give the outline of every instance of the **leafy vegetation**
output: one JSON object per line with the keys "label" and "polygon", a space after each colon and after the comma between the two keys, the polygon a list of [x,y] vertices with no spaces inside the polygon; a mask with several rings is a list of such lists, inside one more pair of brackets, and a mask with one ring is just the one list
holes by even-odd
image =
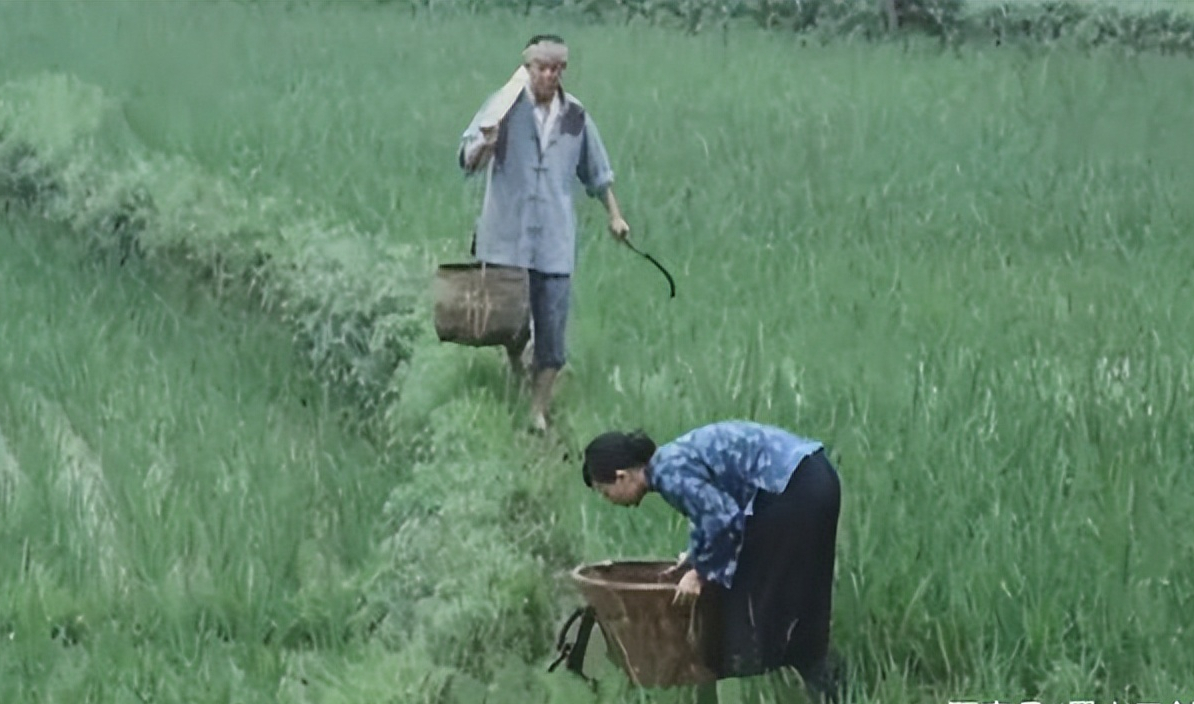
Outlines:
{"label": "leafy vegetation", "polygon": [[377,0],[386,4],[402,4],[413,13],[485,12],[497,7],[519,11],[527,15],[544,10],[572,12],[603,22],[627,23],[636,22],[681,29],[691,34],[714,29],[726,32],[733,26],[751,24],[765,29],[787,31],[828,40],[852,37],[875,39],[912,34],[933,36],[954,45],[966,41],[987,43],[1022,42],[1032,46],[1064,45],[1084,49],[1110,47],[1122,50],[1194,55],[1194,15],[1181,0],[1146,0],[1121,3],[1109,0],[907,0],[657,0]]}
{"label": "leafy vegetation", "polygon": [[[0,699],[7,701],[684,701],[687,692],[634,692],[614,669],[596,664],[597,693],[566,675],[545,673],[555,629],[578,600],[561,574],[582,560],[674,554],[684,543],[684,523],[655,500],[633,513],[601,504],[580,486],[576,452],[591,435],[611,427],[644,427],[662,441],[709,419],[749,416],[826,440],[845,483],[834,636],[850,667],[850,701],[1162,699],[1188,696],[1190,610],[1192,410],[1191,205],[1194,165],[1185,125],[1194,94],[1186,59],[1149,54],[1014,51],[987,42],[942,53],[937,42],[799,44],[746,23],[685,35],[634,17],[614,31],[570,10],[472,15],[447,2],[405,9],[378,3],[60,3],[0,4],[0,198],[5,202],[0,371],[0,496],[4,575],[0,586]],[[570,364],[552,437],[523,435],[524,399],[497,352],[436,345],[425,291],[435,262],[463,258],[478,193],[454,170],[455,139],[484,94],[507,78],[522,40],[547,24],[567,35],[577,54],[566,80],[602,126],[635,238],[678,274],[679,297],[669,301],[654,270],[601,236],[600,206],[585,202]],[[722,702],[785,701],[782,686],[765,679],[721,684]]]}

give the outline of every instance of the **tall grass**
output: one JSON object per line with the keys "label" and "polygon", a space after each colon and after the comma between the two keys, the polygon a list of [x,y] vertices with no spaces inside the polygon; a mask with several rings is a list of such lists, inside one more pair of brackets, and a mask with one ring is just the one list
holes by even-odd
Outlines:
{"label": "tall grass", "polygon": [[342,433],[336,412],[274,325],[257,317],[217,308],[210,299],[150,274],[98,263],[58,228],[19,218],[3,224],[4,257],[0,259],[5,349],[0,358],[0,422],[7,489],[3,494],[0,609],[5,645],[0,655],[0,700],[35,701],[215,700],[266,701],[287,669],[282,661],[287,651],[334,647],[351,638],[359,578],[376,546],[375,518],[396,475],[369,446]]}
{"label": "tall grass", "polygon": [[[1185,132],[1194,86],[1185,60],[986,48],[945,55],[928,46],[799,46],[793,38],[749,32],[691,38],[634,25],[614,30],[548,15],[469,17],[353,5],[289,8],[280,4],[13,3],[0,6],[0,73],[36,93],[48,69],[72,75],[117,106],[120,139],[89,128],[68,149],[148,150],[227,183],[247,200],[282,202],[239,236],[267,241],[294,212],[345,225],[343,268],[311,286],[370,280],[365,261],[463,259],[477,194],[453,169],[456,136],[482,98],[510,74],[523,35],[558,28],[575,47],[567,83],[593,112],[610,149],[635,239],[677,273],[679,296],[670,301],[655,270],[601,235],[600,206],[585,202],[569,373],[564,377],[555,436],[539,442],[519,434],[523,400],[506,381],[499,354],[417,343],[382,422],[405,467],[348,496],[326,493],[327,510],[350,512],[359,528],[339,583],[296,605],[305,520],[289,514],[276,534],[265,511],[233,489],[258,488],[282,506],[313,486],[240,473],[232,461],[209,476],[229,494],[211,498],[225,536],[255,536],[263,552],[235,561],[209,598],[230,605],[143,645],[125,630],[107,635],[127,659],[152,661],[179,688],[233,687],[230,672],[257,672],[283,701],[675,701],[681,694],[630,692],[607,666],[597,696],[566,677],[543,675],[553,629],[577,598],[551,576],[581,560],[670,554],[683,547],[684,524],[655,500],[633,513],[600,504],[580,486],[575,458],[589,436],[613,426],[645,428],[662,441],[704,421],[737,416],[778,423],[826,441],[845,485],[835,610],[835,642],[850,664],[852,701],[1188,699],[1191,562],[1192,361],[1190,295],[1192,149]],[[149,592],[171,583],[176,552],[191,550],[200,564],[218,562],[217,538],[169,520],[152,541],[129,538],[86,478],[112,463],[76,455],[76,481],[61,488],[92,529],[72,536],[74,550],[129,551]],[[99,409],[70,415],[70,385],[44,402],[17,387],[14,417],[52,427],[100,421]],[[32,666],[56,641],[21,629],[25,650],[10,661],[12,695],[36,700],[53,676]],[[216,669],[184,668],[193,639],[223,633]],[[722,701],[775,701],[783,697],[766,682],[723,683]],[[176,490],[168,477],[142,487],[130,477],[114,478],[129,503]],[[310,636],[298,652],[264,642],[271,618]],[[4,424],[7,450],[27,483],[33,454],[62,444],[20,446]],[[92,115],[43,115],[18,129],[45,142],[56,119],[77,127]],[[70,661],[81,678],[142,669],[100,659]],[[197,245],[222,213],[196,206],[187,213]],[[210,414],[228,424],[236,401],[195,393]],[[25,337],[51,350],[90,349],[41,330]],[[65,581],[59,599],[105,598],[88,583]],[[174,173],[152,162],[112,177],[145,180]],[[263,395],[276,374],[258,371],[243,383]],[[306,242],[298,237],[270,250],[301,259]],[[145,614],[206,613],[187,600]],[[3,583],[16,600],[34,593],[13,578]],[[315,536],[316,575],[331,558]],[[279,585],[259,593],[248,586],[251,574]],[[357,628],[346,642],[331,636],[338,622]],[[193,451],[211,451],[208,435],[191,434]],[[386,539],[362,548],[364,527]]]}

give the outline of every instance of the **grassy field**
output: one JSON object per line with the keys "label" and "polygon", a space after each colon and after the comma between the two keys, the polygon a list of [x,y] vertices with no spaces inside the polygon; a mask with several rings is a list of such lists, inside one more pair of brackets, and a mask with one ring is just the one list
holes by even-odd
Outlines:
{"label": "grassy field", "polygon": [[[613,29],[545,15],[474,17],[365,3],[9,2],[0,3],[0,143],[29,142],[57,178],[42,219],[12,213],[0,228],[0,538],[0,701],[683,702],[686,692],[634,692],[612,667],[593,662],[602,684],[596,694],[562,674],[546,674],[556,627],[579,600],[559,574],[581,561],[674,554],[684,545],[685,525],[655,498],[635,512],[604,505],[582,488],[576,456],[590,436],[612,427],[642,427],[662,441],[705,421],[740,416],[780,424],[827,442],[844,484],[833,637],[850,666],[850,702],[1190,700],[1194,546],[1193,293],[1194,149],[1188,136],[1194,75],[1185,59],[971,47],[943,55],[927,44],[803,46],[791,37],[747,32],[689,37],[635,25]],[[149,193],[157,207],[145,247],[260,248],[297,267],[336,262],[303,284],[349,305],[374,289],[423,288],[434,262],[463,259],[479,193],[454,168],[455,140],[482,98],[512,72],[525,35],[560,31],[574,46],[566,84],[591,109],[611,153],[633,238],[677,274],[678,298],[669,301],[662,276],[603,235],[600,205],[582,202],[583,237],[557,429],[545,440],[522,433],[525,399],[506,381],[501,355],[416,339],[365,439],[352,435],[355,398],[322,388],[293,346],[293,332],[173,256],[118,263],[89,244],[110,193]],[[722,702],[788,702],[783,688],[765,680],[721,684]]]}
{"label": "grassy field", "polygon": [[277,330],[255,317],[217,308],[210,298],[148,273],[90,258],[62,229],[20,217],[0,227],[5,255],[0,261],[4,351],[0,358],[0,511],[5,546],[0,555],[0,626],[6,642],[0,654],[0,701],[238,701],[245,670],[277,687],[287,649],[330,648],[343,641],[358,595],[353,582],[373,551],[376,517],[398,474],[365,444],[341,433],[336,415]]}

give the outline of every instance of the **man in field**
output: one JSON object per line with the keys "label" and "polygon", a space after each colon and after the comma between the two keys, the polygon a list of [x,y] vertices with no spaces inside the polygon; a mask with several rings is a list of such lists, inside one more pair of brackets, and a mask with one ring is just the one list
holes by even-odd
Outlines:
{"label": "man in field", "polygon": [[[467,175],[485,172],[486,193],[475,233],[475,257],[485,263],[522,267],[529,271],[533,337],[531,426],[545,431],[556,376],[565,363],[565,331],[576,248],[573,197],[574,175],[585,187],[587,194],[603,202],[609,217],[609,232],[617,239],[625,238],[629,230],[612,191],[613,175],[609,159],[594,122],[579,101],[563,90],[560,80],[568,61],[568,48],[559,36],[541,35],[533,37],[523,50],[523,64],[505,87],[489,97],[463,135],[458,154],[459,165]],[[514,371],[521,371],[521,355],[509,355]]]}

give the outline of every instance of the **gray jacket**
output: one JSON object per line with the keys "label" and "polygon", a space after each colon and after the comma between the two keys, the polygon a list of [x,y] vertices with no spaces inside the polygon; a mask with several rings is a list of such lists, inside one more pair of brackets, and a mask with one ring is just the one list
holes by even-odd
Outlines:
{"label": "gray jacket", "polygon": [[[576,247],[576,220],[573,202],[574,176],[579,179],[591,197],[601,197],[614,179],[607,153],[595,125],[578,100],[561,90],[562,107],[545,145],[540,144],[531,102],[525,92],[521,94],[500,123],[493,155],[486,169],[486,190],[481,213],[476,223],[476,258],[483,262],[516,266],[553,274],[571,274],[574,268]],[[471,129],[463,135],[458,156],[463,169],[465,153],[482,139],[479,130]]]}

